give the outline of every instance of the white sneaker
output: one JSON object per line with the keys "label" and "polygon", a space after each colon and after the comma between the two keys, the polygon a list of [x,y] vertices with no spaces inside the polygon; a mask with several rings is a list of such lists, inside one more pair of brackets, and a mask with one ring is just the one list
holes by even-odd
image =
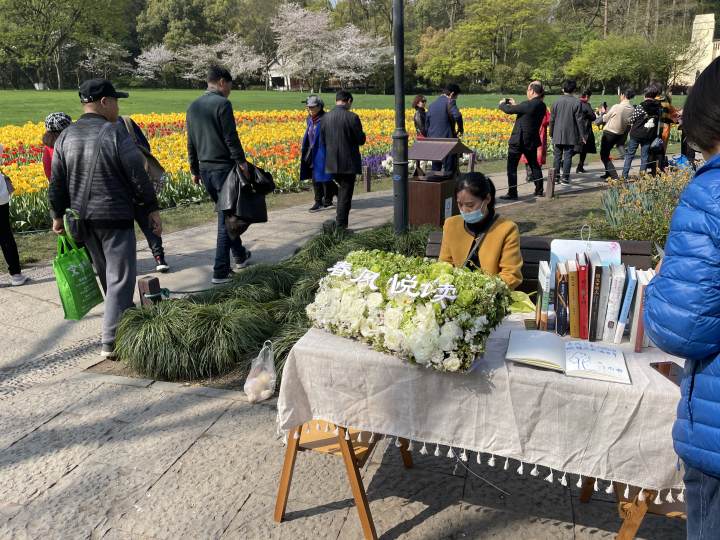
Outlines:
{"label": "white sneaker", "polygon": [[22,273],[18,274],[11,275],[11,285],[14,286],[21,286],[25,284],[29,279],[29,277],[24,275]]}

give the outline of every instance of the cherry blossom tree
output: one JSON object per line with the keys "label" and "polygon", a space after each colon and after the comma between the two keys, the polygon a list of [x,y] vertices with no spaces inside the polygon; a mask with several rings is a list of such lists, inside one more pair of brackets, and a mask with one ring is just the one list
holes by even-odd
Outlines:
{"label": "cherry blossom tree", "polygon": [[265,59],[256,53],[236,34],[227,34],[222,41],[211,45],[202,44],[185,47],[178,52],[178,57],[183,67],[183,78],[191,80],[204,80],[208,68],[213,65],[219,65],[229,70],[234,78],[241,78],[257,74],[265,65]]}
{"label": "cherry blossom tree", "polygon": [[135,76],[143,80],[156,80],[159,78],[166,84],[168,75],[172,72],[177,64],[177,58],[176,53],[172,51],[162,44],[158,45],[154,45],[142,52],[135,60],[136,63]]}
{"label": "cherry blossom tree", "polygon": [[330,27],[330,18],[327,11],[310,11],[295,3],[287,3],[280,7],[277,15],[273,21],[273,27],[277,36],[277,56],[281,61],[287,76],[294,77],[307,82],[312,92],[319,87],[324,79],[329,73],[330,60],[337,45],[334,33]]}
{"label": "cherry blossom tree", "polygon": [[384,46],[381,40],[369,36],[365,34],[355,26],[350,24],[335,31],[335,47],[328,59],[330,73],[344,85],[365,81],[381,64],[391,63],[393,51],[391,47]]}

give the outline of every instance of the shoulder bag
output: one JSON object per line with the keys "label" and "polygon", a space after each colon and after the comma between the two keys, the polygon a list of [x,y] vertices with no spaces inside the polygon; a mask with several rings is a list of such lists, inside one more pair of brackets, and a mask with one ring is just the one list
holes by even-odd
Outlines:
{"label": "shoulder bag", "polygon": [[133,123],[130,117],[126,116],[121,116],[122,120],[127,130],[136,146],[140,151],[145,161],[145,169],[153,185],[156,194],[160,193],[164,187],[167,179],[167,175],[165,169],[160,163],[144,145],[139,144]]}

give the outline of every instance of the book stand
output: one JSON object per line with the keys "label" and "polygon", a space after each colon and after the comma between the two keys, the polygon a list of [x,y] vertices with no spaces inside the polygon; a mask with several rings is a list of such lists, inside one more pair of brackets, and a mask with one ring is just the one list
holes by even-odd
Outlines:
{"label": "book stand", "polygon": [[[358,512],[364,537],[369,540],[377,540],[377,535],[359,470],[367,461],[376,442],[370,442],[372,433],[336,426],[324,421],[313,421],[289,431],[287,445],[274,513],[274,520],[279,523],[283,521],[285,513],[297,454],[302,451],[312,451],[342,457],[346,468],[348,479]],[[408,449],[408,443],[406,439],[399,438],[401,455],[405,468],[412,468],[413,464],[412,456]],[[361,434],[362,442],[357,442],[358,434]]]}

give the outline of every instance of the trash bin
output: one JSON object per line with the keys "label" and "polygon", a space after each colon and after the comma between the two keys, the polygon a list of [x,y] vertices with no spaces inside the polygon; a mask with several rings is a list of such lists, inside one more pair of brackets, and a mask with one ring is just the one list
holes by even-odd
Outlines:
{"label": "trash bin", "polygon": [[469,154],[473,152],[456,138],[446,139],[432,138],[418,139],[409,150],[408,159],[416,161],[415,171],[408,184],[409,225],[414,226],[426,224],[442,227],[444,220],[459,213],[454,194],[458,173],[457,164],[454,171],[424,171],[420,166],[419,161],[441,161],[450,155]]}

